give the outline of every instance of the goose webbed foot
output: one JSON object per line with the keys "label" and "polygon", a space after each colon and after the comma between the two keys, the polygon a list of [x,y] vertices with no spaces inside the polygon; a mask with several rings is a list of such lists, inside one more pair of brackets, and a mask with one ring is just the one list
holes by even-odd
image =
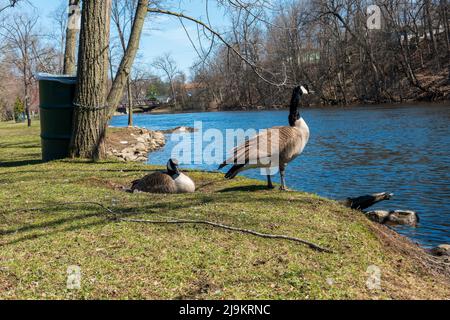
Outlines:
{"label": "goose webbed foot", "polygon": [[288,187],[284,186],[280,186],[279,189],[281,191],[291,191]]}

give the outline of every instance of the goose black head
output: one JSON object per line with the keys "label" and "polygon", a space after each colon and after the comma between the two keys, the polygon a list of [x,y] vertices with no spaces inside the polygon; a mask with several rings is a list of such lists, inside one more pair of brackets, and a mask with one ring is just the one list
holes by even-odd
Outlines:
{"label": "goose black head", "polygon": [[296,86],[293,90],[290,105],[289,122],[290,126],[295,126],[295,122],[299,119],[300,119],[300,114],[298,111],[300,96],[304,94],[308,94],[309,93],[308,88],[306,85],[304,86]]}
{"label": "goose black head", "polygon": [[167,163],[167,170],[168,174],[172,176],[175,175],[179,174],[178,161],[175,159],[169,159]]}

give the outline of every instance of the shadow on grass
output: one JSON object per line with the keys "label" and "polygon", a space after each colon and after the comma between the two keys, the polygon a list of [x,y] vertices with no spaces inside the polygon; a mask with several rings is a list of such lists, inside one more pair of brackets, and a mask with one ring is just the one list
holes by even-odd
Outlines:
{"label": "shadow on grass", "polygon": [[[0,247],[48,236],[54,234],[86,229],[94,226],[116,222],[112,214],[108,214],[107,210],[87,200],[86,202],[48,202],[40,204],[38,208],[31,209],[27,208],[22,209],[18,208],[10,209],[2,213],[6,215],[11,214],[34,212],[32,215],[34,222],[29,223],[26,216],[23,222],[0,229],[0,236],[15,236],[14,239],[0,243]],[[128,200],[138,200],[140,205],[125,206],[121,205],[111,207],[111,204],[101,203],[114,211],[118,216],[125,217],[148,215],[161,215],[172,214],[184,216],[187,209],[211,203],[218,204],[236,204],[249,202],[249,197],[238,197],[232,192],[255,192],[254,200],[262,204],[268,203],[272,204],[277,203],[281,204],[287,202],[278,191],[256,193],[260,191],[267,191],[267,185],[248,185],[231,187],[219,190],[215,194],[197,193],[190,195],[170,195],[164,196],[152,194],[148,194],[148,200],[141,194],[135,198],[132,194]],[[233,216],[226,213],[218,213],[211,207],[212,219],[233,218]],[[311,202],[317,202],[309,199],[295,199],[307,206]],[[250,221],[258,225],[258,216]],[[81,209],[85,213],[80,213]],[[38,220],[45,219],[46,221]]]}
{"label": "shadow on grass", "polygon": [[248,192],[265,191],[269,191],[274,189],[270,189],[265,185],[249,185],[247,186],[241,186],[231,187],[220,190],[217,191],[220,192]]}
{"label": "shadow on grass", "polygon": [[13,228],[6,230],[0,230],[0,235],[5,236],[11,234],[21,233],[41,229],[46,229],[50,227],[55,227],[65,223],[75,222],[75,221],[93,217],[100,217],[101,213],[92,213],[72,216],[72,217],[65,218],[53,220],[48,222],[32,224],[27,225],[17,228]]}
{"label": "shadow on grass", "polygon": [[44,162],[42,160],[34,159],[26,159],[28,160],[23,160],[7,162],[0,162],[0,167],[4,167],[8,168],[25,166],[30,165],[40,164]]}
{"label": "shadow on grass", "polygon": [[[213,199],[206,199],[192,199],[192,201],[173,203],[169,202],[155,203],[141,207],[108,207],[116,213],[111,214],[104,208],[98,206],[91,202],[57,203],[51,202],[44,204],[39,208],[17,210],[19,209],[3,211],[3,214],[22,212],[35,212],[35,217],[47,217],[54,215],[59,216],[49,221],[32,223],[16,227],[11,227],[7,229],[0,229],[0,236],[25,234],[18,238],[4,243],[0,243],[0,247],[10,245],[59,233],[86,229],[95,226],[118,222],[114,217],[130,217],[144,215],[162,214],[174,210],[178,210],[197,205],[208,203]],[[88,212],[84,214],[79,214],[80,209]],[[99,220],[88,222],[93,218],[99,218]],[[55,229],[59,227],[64,227],[61,229]],[[30,232],[34,232],[31,234],[26,234]]]}
{"label": "shadow on grass", "polygon": [[24,141],[22,142],[6,142],[0,143],[0,148],[40,148],[40,144],[33,141]]}
{"label": "shadow on grass", "polygon": [[[94,226],[103,225],[114,222],[114,220],[107,215],[105,210],[89,205],[81,205],[83,210],[90,210],[94,212],[83,214],[75,214],[71,213],[80,211],[80,206],[73,206],[70,208],[66,207],[64,215],[71,215],[67,217],[60,218],[45,222],[34,223],[15,228],[11,228],[4,230],[0,230],[0,235],[3,236],[25,234],[18,238],[0,244],[1,247],[18,243],[28,240],[32,240],[60,233],[87,229]],[[53,205],[39,209],[39,215],[52,214],[62,215],[55,212],[59,210]],[[123,209],[121,216],[132,216],[140,213],[130,212],[133,210],[129,209]],[[93,218],[98,218],[99,220],[88,222]],[[56,229],[59,227],[63,227],[60,229]],[[30,234],[26,234],[29,232],[33,232]]]}

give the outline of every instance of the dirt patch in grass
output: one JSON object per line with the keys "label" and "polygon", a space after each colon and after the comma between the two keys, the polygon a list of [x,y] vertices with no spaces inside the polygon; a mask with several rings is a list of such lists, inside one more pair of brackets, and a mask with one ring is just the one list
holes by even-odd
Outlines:
{"label": "dirt patch in grass", "polygon": [[90,186],[102,188],[106,188],[114,190],[125,190],[128,188],[123,185],[119,183],[114,182],[110,180],[100,178],[96,177],[89,177],[82,180],[81,183]]}
{"label": "dirt patch in grass", "polygon": [[6,268],[1,268],[0,266],[0,292],[4,292],[12,290],[16,287],[19,281],[19,279],[16,275],[11,272]]}
{"label": "dirt patch in grass", "polygon": [[212,282],[208,275],[203,271],[199,271],[195,274],[195,278],[192,281],[188,283],[186,287],[182,289],[182,293],[174,299],[183,300],[193,300],[204,299],[216,293],[220,292],[220,287]]}

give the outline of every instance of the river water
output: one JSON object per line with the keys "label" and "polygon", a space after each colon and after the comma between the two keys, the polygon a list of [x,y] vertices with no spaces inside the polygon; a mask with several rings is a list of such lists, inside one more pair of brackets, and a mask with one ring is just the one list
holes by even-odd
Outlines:
{"label": "river water", "polygon": [[[287,185],[292,189],[306,191],[330,198],[337,199],[377,192],[387,191],[395,193],[394,199],[376,204],[373,209],[410,209],[418,212],[420,221],[417,227],[396,226],[397,231],[411,238],[426,247],[450,242],[450,106],[446,104],[416,104],[406,105],[358,106],[342,108],[312,108],[301,110],[301,114],[309,126],[311,134],[310,139],[303,153],[289,164],[286,173]],[[177,126],[194,127],[194,121],[201,121],[203,135],[211,128],[217,129],[224,133],[229,129],[260,129],[278,125],[287,125],[287,111],[254,111],[250,112],[216,112],[150,115],[134,115],[134,125],[156,130],[173,128]],[[167,135],[167,147],[150,155],[149,164],[164,164],[171,155],[174,147],[179,144],[180,135]],[[197,156],[197,163],[182,164],[182,167],[206,170],[215,170],[218,164],[208,164]],[[127,116],[115,116],[111,122],[111,126],[127,126]],[[253,178],[265,179],[256,168],[241,174]],[[191,150],[203,145],[197,141]],[[211,142],[205,141],[203,148]],[[279,176],[273,180],[279,183]],[[191,138],[194,134],[185,134]]]}

